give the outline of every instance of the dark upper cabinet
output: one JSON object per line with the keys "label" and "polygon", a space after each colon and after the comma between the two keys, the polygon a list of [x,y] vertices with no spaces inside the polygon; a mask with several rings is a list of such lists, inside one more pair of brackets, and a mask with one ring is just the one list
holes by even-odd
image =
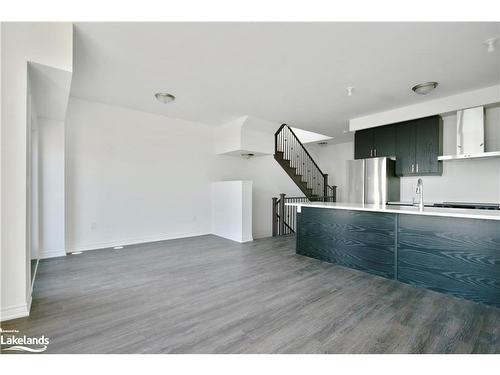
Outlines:
{"label": "dark upper cabinet", "polygon": [[355,136],[355,159],[369,158],[373,156],[373,129],[366,129],[364,130],[356,131]]}
{"label": "dark upper cabinet", "polygon": [[421,175],[442,175],[442,162],[438,161],[438,156],[442,154],[442,120],[440,116],[435,116],[416,120],[415,125],[416,136],[415,163],[416,174]]}
{"label": "dark upper cabinet", "polygon": [[415,127],[412,121],[396,124],[396,175],[400,176],[414,173],[415,169]]}
{"label": "dark upper cabinet", "polygon": [[375,157],[396,157],[396,175],[400,176],[435,175],[442,175],[442,162],[438,161],[438,156],[442,154],[442,120],[440,116],[433,116],[425,118],[414,120],[373,128],[356,131],[355,136],[355,159],[359,159]]}
{"label": "dark upper cabinet", "polygon": [[357,131],[355,134],[355,159],[360,159],[373,157],[394,156],[396,151],[395,138],[395,127],[392,125],[385,126]]}
{"label": "dark upper cabinet", "polygon": [[374,157],[380,157],[384,156],[388,157],[392,157],[396,156],[395,125],[388,125],[380,127],[376,128],[373,128],[373,139]]}
{"label": "dark upper cabinet", "polygon": [[400,176],[417,175],[442,175],[442,163],[437,160],[438,156],[442,153],[442,121],[440,116],[429,117],[395,124],[396,130],[396,174]]}

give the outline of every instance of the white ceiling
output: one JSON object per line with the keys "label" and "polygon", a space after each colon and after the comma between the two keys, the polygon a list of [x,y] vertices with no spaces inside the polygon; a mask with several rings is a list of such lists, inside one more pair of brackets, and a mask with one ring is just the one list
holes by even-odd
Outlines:
{"label": "white ceiling", "polygon": [[[76,23],[75,28],[75,47],[72,95],[83,98],[183,119],[218,125],[244,115],[250,115],[333,136],[338,140],[346,137],[348,119],[384,110],[491,85],[500,82],[500,44],[494,53],[488,53],[482,43],[486,39],[500,34],[500,23]],[[415,83],[436,80],[441,85],[428,97],[416,96],[410,89]],[[154,100],[153,94],[160,91],[174,94],[178,100],[166,106]],[[346,86],[355,86],[353,97],[346,96]]]}

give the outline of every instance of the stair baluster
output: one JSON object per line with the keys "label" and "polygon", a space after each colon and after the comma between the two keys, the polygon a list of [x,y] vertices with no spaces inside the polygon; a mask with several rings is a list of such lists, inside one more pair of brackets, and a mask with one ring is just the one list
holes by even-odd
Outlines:
{"label": "stair baluster", "polygon": [[300,141],[291,128],[284,123],[275,134],[275,153],[274,157],[296,184],[306,197],[328,196],[328,175],[323,173],[304,146]]}
{"label": "stair baluster", "polygon": [[310,201],[336,202],[336,186],[328,186],[328,175],[323,173],[309,153],[290,127],[283,123],[275,134],[275,152],[274,157],[303,193],[306,197],[301,197],[285,198],[285,194],[280,194],[280,198],[273,198],[273,236],[294,233],[296,224],[296,211],[295,207],[285,206],[285,202]]}

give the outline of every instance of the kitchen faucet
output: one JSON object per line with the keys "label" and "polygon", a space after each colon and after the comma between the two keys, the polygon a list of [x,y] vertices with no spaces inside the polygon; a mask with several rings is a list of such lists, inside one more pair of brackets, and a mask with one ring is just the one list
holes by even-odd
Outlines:
{"label": "kitchen faucet", "polygon": [[416,194],[420,195],[419,196],[419,200],[418,203],[419,211],[423,211],[424,207],[423,194],[423,182],[421,178],[419,178],[417,182]]}

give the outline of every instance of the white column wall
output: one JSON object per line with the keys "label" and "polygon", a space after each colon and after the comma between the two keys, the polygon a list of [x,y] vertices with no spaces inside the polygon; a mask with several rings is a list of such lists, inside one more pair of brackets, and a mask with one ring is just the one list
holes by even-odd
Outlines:
{"label": "white column wall", "polygon": [[237,181],[217,181],[212,183],[212,233],[219,236],[239,242],[253,241],[252,234],[252,181]]}
{"label": "white column wall", "polygon": [[27,66],[28,60],[72,71],[73,45],[73,27],[71,23],[1,23],[2,50],[1,61],[2,80],[1,91],[2,110],[1,117],[1,237],[1,320],[28,315],[31,298],[30,273],[30,250],[28,246],[28,232],[27,177],[29,138],[27,128],[27,99],[28,91]]}

